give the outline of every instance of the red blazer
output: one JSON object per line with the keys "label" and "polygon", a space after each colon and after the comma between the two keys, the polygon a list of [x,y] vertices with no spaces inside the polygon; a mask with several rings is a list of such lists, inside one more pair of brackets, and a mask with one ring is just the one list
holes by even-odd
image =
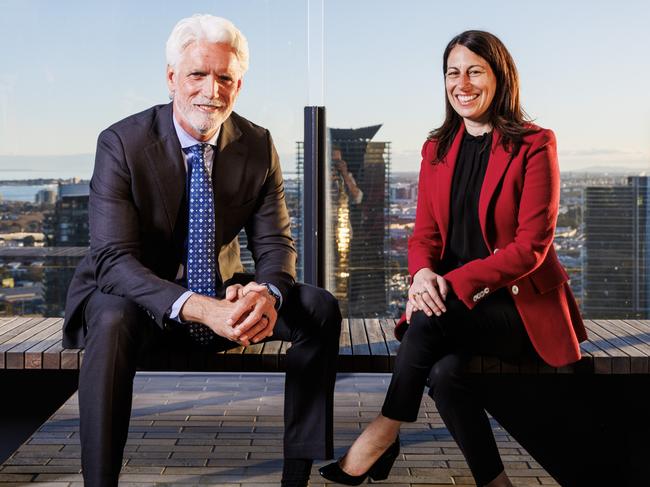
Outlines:
{"label": "red blazer", "polygon": [[[479,200],[479,217],[483,238],[492,255],[471,262],[444,275],[456,294],[470,309],[494,290],[506,287],[512,296],[534,347],[543,360],[551,366],[561,366],[580,360],[579,342],[586,340],[586,332],[579,311],[568,282],[568,276],[559,261],[553,246],[553,240],[559,206],[560,182],[555,137],[552,131],[533,126],[535,132],[524,137],[523,145],[515,157],[501,146],[499,132],[494,129],[490,157]],[[423,146],[416,217],[414,233],[409,241],[408,262],[410,275],[425,267],[435,270],[445,251],[450,211],[450,194],[454,170],[464,130],[462,125],[447,155],[442,162],[434,164],[436,141],[427,141]]]}

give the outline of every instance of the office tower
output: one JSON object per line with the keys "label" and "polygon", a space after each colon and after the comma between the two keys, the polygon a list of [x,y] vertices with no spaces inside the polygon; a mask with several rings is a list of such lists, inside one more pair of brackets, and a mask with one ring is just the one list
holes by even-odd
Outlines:
{"label": "office tower", "polygon": [[89,192],[89,184],[87,183],[65,184],[59,184],[58,198],[55,205],[54,212],[49,223],[48,233],[51,239],[49,246],[89,246],[88,212]]}
{"label": "office tower", "polygon": [[627,178],[627,185],[585,188],[585,203],[584,218],[586,246],[583,280],[584,294],[583,311],[586,318],[650,318],[650,200],[650,179],[644,175]]}
{"label": "office tower", "polygon": [[74,184],[60,184],[58,196],[53,213],[48,220],[48,227],[45,231],[49,238],[49,246],[58,247],[81,247],[81,250],[70,249],[65,252],[53,252],[47,257],[43,279],[45,290],[45,300],[46,316],[61,316],[63,313],[67,291],[75,269],[78,263],[84,255],[89,244],[88,212],[89,192],[89,186],[87,182]]}
{"label": "office tower", "polygon": [[326,257],[326,286],[339,300],[344,317],[361,317],[386,316],[389,312],[388,290],[390,249],[389,228],[389,197],[388,186],[390,174],[390,142],[371,141],[382,125],[377,125],[355,129],[329,129],[330,141],[329,181],[328,226]]}

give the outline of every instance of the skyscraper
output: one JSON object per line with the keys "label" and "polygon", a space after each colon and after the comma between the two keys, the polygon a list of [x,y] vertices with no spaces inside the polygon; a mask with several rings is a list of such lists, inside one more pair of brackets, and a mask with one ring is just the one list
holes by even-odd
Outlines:
{"label": "skyscraper", "polygon": [[584,294],[583,311],[586,318],[650,318],[650,200],[650,179],[645,176],[628,177],[626,185],[603,187],[585,187],[585,203],[584,218],[586,245],[583,279]]}
{"label": "skyscraper", "polygon": [[76,266],[85,253],[89,243],[88,211],[89,195],[89,184],[87,182],[72,184],[60,184],[54,212],[49,219],[46,231],[49,241],[48,245],[56,247],[82,247],[78,249],[70,249],[65,252],[53,252],[48,254],[43,279],[45,290],[45,299],[46,315],[51,316],[61,316],[64,309],[66,294]]}
{"label": "skyscraper", "polygon": [[388,290],[390,248],[389,233],[389,195],[388,186],[390,174],[390,142],[371,141],[382,125],[354,129],[329,129],[331,150],[329,191],[327,253],[326,257],[327,267],[326,286],[339,299],[343,315],[349,317],[387,316],[389,307]]}

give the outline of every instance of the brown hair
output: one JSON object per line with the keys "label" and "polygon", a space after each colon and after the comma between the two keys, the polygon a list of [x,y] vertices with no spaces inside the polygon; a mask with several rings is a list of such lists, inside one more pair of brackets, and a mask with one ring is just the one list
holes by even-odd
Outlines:
{"label": "brown hair", "polygon": [[[443,73],[446,74],[448,58],[451,51],[456,45],[462,45],[486,60],[494,73],[496,78],[496,91],[489,110],[489,120],[492,126],[502,134],[501,143],[506,151],[512,151],[515,155],[519,150],[523,140],[523,136],[534,131],[530,126],[528,117],[520,105],[519,94],[519,78],[515,63],[505,46],[496,36],[488,32],[476,30],[468,30],[454,37],[447,46],[443,55]],[[461,118],[452,107],[445,91],[445,99],[446,115],[443,124],[429,133],[428,140],[437,140],[437,146],[434,163],[442,161],[448,152],[461,123]]]}

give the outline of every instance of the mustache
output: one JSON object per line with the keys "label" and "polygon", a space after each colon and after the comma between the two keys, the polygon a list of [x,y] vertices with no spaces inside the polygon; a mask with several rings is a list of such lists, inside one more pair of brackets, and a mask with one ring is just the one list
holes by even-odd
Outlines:
{"label": "mustache", "polygon": [[192,104],[195,105],[202,105],[209,106],[217,108],[221,108],[225,106],[225,104],[216,99],[200,99],[198,100],[193,100]]}

